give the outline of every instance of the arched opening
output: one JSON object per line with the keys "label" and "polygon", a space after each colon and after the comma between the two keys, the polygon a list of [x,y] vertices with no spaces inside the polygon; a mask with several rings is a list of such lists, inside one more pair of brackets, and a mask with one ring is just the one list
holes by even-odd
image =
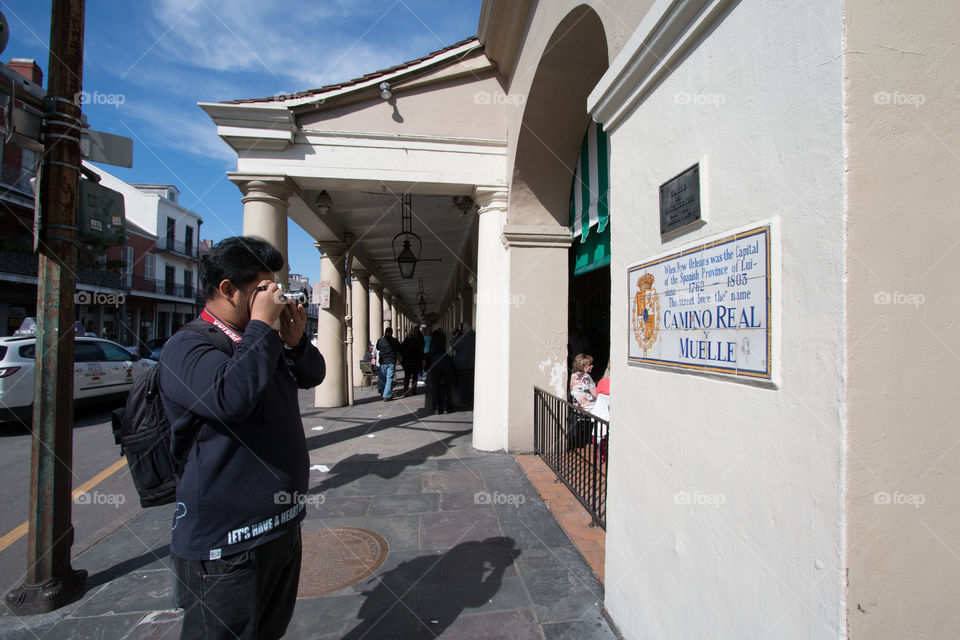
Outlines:
{"label": "arched opening", "polygon": [[[592,125],[586,106],[588,96],[608,67],[608,53],[605,32],[599,16],[589,6],[581,5],[572,10],[558,25],[545,48],[527,96],[513,174],[509,223],[526,225],[571,225],[571,199],[579,165],[586,134]],[[599,236],[594,226],[585,238],[576,237],[571,248],[567,272],[557,293],[567,296],[568,322],[568,373],[571,358],[583,349],[595,358],[594,377],[600,378],[609,359],[610,273],[608,263],[596,264],[590,269],[577,268],[578,258],[582,263],[583,242],[595,242]]]}
{"label": "arched opening", "polygon": [[587,97],[607,69],[607,41],[600,18],[590,7],[581,5],[569,13],[557,26],[545,48],[529,91],[524,109],[514,166],[510,209],[511,223],[530,224],[545,224],[554,223],[566,226],[569,222],[570,183],[590,116],[587,112]]}

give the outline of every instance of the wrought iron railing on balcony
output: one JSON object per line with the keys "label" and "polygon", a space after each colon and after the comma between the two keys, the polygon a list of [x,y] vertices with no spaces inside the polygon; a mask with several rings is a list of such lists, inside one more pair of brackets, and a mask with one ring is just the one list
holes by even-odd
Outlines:
{"label": "wrought iron railing on balcony", "polygon": [[[0,251],[0,273],[33,277],[37,277],[38,269],[38,259],[35,254],[6,251]],[[124,289],[122,275],[111,271],[102,270],[94,265],[77,265],[76,276],[78,284],[84,284],[113,289]]]}
{"label": "wrought iron railing on balcony", "polygon": [[578,406],[535,386],[534,391],[534,444],[536,452],[554,472],[592,516],[594,524],[606,529],[607,449],[609,422],[593,415]]}
{"label": "wrought iron railing on balcony", "polygon": [[192,257],[196,254],[196,248],[191,244],[165,237],[161,237],[157,239],[156,247],[159,252],[171,252],[185,256]]}
{"label": "wrought iron railing on balcony", "polygon": [[4,185],[20,192],[24,195],[33,196],[33,189],[30,180],[36,176],[36,171],[19,167],[5,165],[0,172],[0,181]]}
{"label": "wrought iron railing on balcony", "polygon": [[[105,270],[89,265],[77,265],[77,285],[89,285],[118,290],[151,293],[189,299],[199,305],[205,304],[203,297],[194,285],[186,285],[152,279],[137,275],[127,275]],[[37,278],[38,268],[38,260],[35,254],[0,250],[0,274],[9,274]]]}

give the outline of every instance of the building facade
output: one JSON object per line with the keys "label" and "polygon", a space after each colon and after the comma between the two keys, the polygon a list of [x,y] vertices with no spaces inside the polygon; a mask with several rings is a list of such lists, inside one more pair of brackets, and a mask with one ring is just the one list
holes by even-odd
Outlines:
{"label": "building facade", "polygon": [[[129,327],[134,327],[138,336],[146,334],[153,338],[167,338],[180,327],[196,317],[201,307],[199,285],[199,262],[201,217],[178,203],[179,191],[174,185],[156,184],[127,184],[97,166],[102,185],[119,192],[124,196],[126,219],[138,233],[139,240],[123,249],[124,278],[130,282],[136,299],[145,303],[125,312]],[[111,249],[111,255],[121,254],[121,248]]]}
{"label": "building facade", "polygon": [[[532,451],[534,386],[566,397],[568,349],[603,326],[612,377],[604,605],[626,638],[867,638],[948,637],[957,627],[958,500],[951,488],[958,473],[955,304],[956,271],[947,267],[957,250],[960,224],[952,212],[959,131],[953,80],[960,65],[960,50],[951,46],[957,17],[949,2],[893,7],[869,1],[788,3],[775,0],[663,0],[639,2],[486,1],[475,38],[363,78],[287,96],[200,104],[238,155],[237,183],[244,203],[244,233],[263,236],[285,251],[288,216],[316,238],[330,297],[318,318],[330,374],[317,393],[317,407],[344,404],[345,283],[351,282],[352,331],[377,338],[384,318],[435,317],[442,328],[473,320],[478,331],[473,445],[481,450]],[[413,230],[424,244],[413,279],[400,278],[391,241],[404,228],[404,194],[412,194]]]}

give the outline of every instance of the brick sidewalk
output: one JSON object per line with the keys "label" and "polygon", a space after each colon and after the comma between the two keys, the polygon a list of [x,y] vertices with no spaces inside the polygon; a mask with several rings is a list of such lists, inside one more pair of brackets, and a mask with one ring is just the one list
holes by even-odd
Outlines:
{"label": "brick sidewalk", "polygon": [[517,455],[516,459],[553,515],[586,560],[594,573],[602,583],[604,579],[605,531],[599,527],[591,526],[592,518],[564,484],[556,479],[556,475],[538,455]]}

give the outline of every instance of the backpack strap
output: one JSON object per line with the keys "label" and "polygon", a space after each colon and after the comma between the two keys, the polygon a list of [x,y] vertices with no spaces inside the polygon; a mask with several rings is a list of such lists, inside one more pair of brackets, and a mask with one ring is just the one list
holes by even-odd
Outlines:
{"label": "backpack strap", "polygon": [[232,357],[234,351],[234,343],[230,338],[214,325],[198,317],[184,325],[181,329],[191,330],[201,334],[208,338],[219,350]]}
{"label": "backpack strap", "polygon": [[[204,336],[213,343],[216,348],[231,357],[234,352],[234,343],[225,333],[212,324],[200,318],[196,318],[181,327],[181,330],[187,330],[197,332]],[[182,475],[183,470],[190,452],[194,446],[202,428],[202,423],[195,428],[190,444],[186,449],[182,459],[176,461],[176,476],[178,480]]]}

